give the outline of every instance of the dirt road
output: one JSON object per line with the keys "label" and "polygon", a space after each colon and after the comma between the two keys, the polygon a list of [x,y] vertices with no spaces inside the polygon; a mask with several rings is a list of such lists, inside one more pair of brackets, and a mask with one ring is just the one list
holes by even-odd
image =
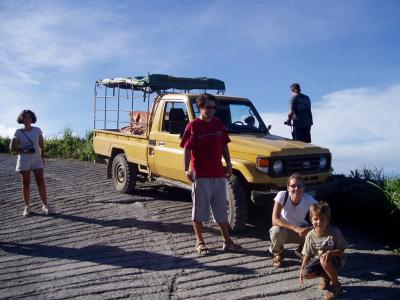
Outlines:
{"label": "dirt road", "polygon": [[[278,270],[271,267],[271,258],[266,251],[269,244],[266,224],[249,225],[245,233],[233,237],[246,248],[245,254],[227,254],[220,251],[221,242],[217,228],[212,224],[206,229],[205,238],[215,255],[199,258],[194,252],[194,239],[190,221],[191,205],[189,192],[155,185],[139,185],[135,196],[116,194],[110,181],[105,178],[105,165],[65,160],[47,160],[45,175],[51,204],[56,213],[46,217],[41,213],[36,186],[32,186],[33,215],[27,219],[22,217],[23,203],[20,192],[20,180],[14,170],[16,157],[0,154],[0,298],[82,299],[131,298],[158,299],[189,299],[193,298],[214,299],[322,299],[322,293],[317,289],[318,280],[307,281],[302,288],[298,280],[299,261],[293,254],[294,245],[288,250],[286,267]],[[400,258],[381,245],[352,229],[339,225],[346,238],[353,246],[347,251],[349,261],[341,275],[344,293],[341,299],[400,299]]]}

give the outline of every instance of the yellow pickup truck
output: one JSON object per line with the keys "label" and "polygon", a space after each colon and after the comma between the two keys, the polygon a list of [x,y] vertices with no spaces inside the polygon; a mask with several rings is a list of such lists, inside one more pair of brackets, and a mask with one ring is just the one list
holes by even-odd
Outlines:
{"label": "yellow pickup truck", "polygon": [[[329,179],[331,175],[331,154],[328,149],[270,134],[271,126],[266,126],[252,102],[248,99],[223,95],[225,88],[224,82],[216,79],[208,78],[186,78],[155,74],[143,77],[130,77],[100,80],[96,82],[94,102],[94,149],[97,155],[106,158],[108,164],[107,173],[108,178],[112,178],[116,190],[122,193],[134,193],[137,180],[150,181],[156,180],[167,184],[189,189],[191,186],[184,173],[183,149],[179,146],[184,129],[189,122],[199,116],[199,111],[195,104],[197,94],[193,90],[209,91],[215,89],[218,102],[216,117],[220,118],[227,130],[231,139],[229,146],[233,168],[233,175],[228,185],[229,222],[232,230],[239,231],[246,226],[248,206],[250,201],[256,204],[270,203],[277,192],[285,189],[287,177],[296,172],[304,175],[308,192],[318,196],[329,193],[334,188]],[[142,110],[137,110],[137,104],[141,104]]]}

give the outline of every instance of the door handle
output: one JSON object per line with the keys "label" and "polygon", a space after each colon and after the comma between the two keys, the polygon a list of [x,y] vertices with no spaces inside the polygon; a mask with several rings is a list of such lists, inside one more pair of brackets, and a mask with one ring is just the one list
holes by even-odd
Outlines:
{"label": "door handle", "polygon": [[159,146],[165,146],[165,142],[163,141],[159,141]]}

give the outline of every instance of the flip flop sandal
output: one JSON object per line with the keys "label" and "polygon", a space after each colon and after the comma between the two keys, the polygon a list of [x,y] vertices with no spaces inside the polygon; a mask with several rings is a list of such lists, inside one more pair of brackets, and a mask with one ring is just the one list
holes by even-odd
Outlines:
{"label": "flip flop sandal", "polygon": [[211,253],[210,249],[206,247],[204,241],[200,241],[202,242],[197,242],[195,248],[196,252],[200,255],[205,256],[212,254]]}
{"label": "flip flop sandal", "polygon": [[330,287],[330,278],[328,277],[322,276],[324,277],[320,280],[319,285],[319,289],[322,290],[328,290]]}
{"label": "flip flop sandal", "polygon": [[231,239],[230,241],[226,241],[223,243],[222,250],[228,252],[240,253],[244,251],[243,247],[241,245],[234,243]]}
{"label": "flip flop sandal", "polygon": [[281,267],[283,263],[283,258],[284,260],[283,256],[279,255],[275,255],[273,259],[273,266],[277,268],[280,268]]}

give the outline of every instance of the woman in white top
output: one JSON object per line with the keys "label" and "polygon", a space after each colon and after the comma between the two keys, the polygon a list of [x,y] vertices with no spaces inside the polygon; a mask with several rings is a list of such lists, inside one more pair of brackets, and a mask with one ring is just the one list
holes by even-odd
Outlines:
{"label": "woman in white top", "polygon": [[274,255],[273,266],[278,268],[282,266],[283,260],[284,245],[294,243],[299,245],[298,249],[295,252],[296,256],[301,257],[301,253],[305,239],[305,237],[312,228],[305,219],[311,205],[317,203],[317,202],[311,195],[304,192],[305,190],[304,179],[300,174],[293,174],[288,178],[287,187],[287,191],[282,191],[277,194],[274,200],[275,202],[272,214],[272,226],[269,232],[270,234],[271,244],[269,251]]}
{"label": "woman in white top", "polygon": [[44,141],[41,129],[37,127],[33,127],[31,123],[36,123],[37,119],[35,114],[30,110],[23,110],[17,118],[17,122],[24,125],[24,128],[18,129],[15,133],[10,145],[10,150],[18,153],[16,169],[21,175],[23,196],[25,205],[23,216],[30,216],[30,196],[31,170],[35,177],[38,187],[39,194],[43,203],[42,210],[45,214],[49,214],[49,209],[47,201],[47,194],[45,185],[43,168],[45,163],[44,158]]}

